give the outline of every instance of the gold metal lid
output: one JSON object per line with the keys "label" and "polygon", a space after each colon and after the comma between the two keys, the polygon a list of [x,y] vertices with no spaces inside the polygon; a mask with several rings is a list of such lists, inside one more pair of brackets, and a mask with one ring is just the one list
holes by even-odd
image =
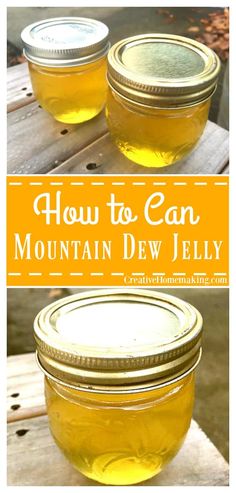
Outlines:
{"label": "gold metal lid", "polygon": [[124,39],[112,46],[108,54],[108,81],[111,87],[121,95],[138,103],[156,107],[181,107],[195,104],[208,98],[212,95],[215,89],[220,68],[220,62],[218,57],[211,49],[196,41],[182,36],[163,34],[145,34]]}
{"label": "gold metal lid", "polygon": [[201,350],[202,317],[194,307],[178,298],[151,290],[131,289],[118,289],[89,291],[64,298],[44,308],[37,316],[34,323],[34,329],[39,363],[44,372],[53,378],[73,387],[102,390],[107,388],[114,389],[153,386],[158,386],[177,378],[192,369],[198,361]]}
{"label": "gold metal lid", "polygon": [[21,36],[24,47],[24,54],[27,59],[32,62],[43,66],[54,67],[66,67],[82,65],[99,59],[107,53],[110,45],[108,40],[109,30],[107,26],[103,23],[94,19],[78,17],[59,17],[36,22],[28,26],[22,31]]}

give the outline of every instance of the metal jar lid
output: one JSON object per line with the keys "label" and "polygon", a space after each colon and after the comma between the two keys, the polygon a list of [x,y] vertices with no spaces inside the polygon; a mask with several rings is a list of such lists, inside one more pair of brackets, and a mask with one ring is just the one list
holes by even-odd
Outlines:
{"label": "metal jar lid", "polygon": [[32,24],[28,26],[22,31],[21,36],[24,47],[23,53],[28,60],[39,65],[51,67],[65,67],[76,66],[94,61],[106,55],[110,45],[108,40],[109,30],[107,26],[103,23],[94,19],[78,17],[62,17],[60,18],[54,18],[41,21]]}
{"label": "metal jar lid", "polygon": [[139,389],[152,388],[174,380],[192,370],[199,361],[201,350],[202,316],[194,307],[178,298],[155,291],[123,288],[119,289],[89,291],[64,298],[45,307],[37,316],[34,323],[34,330],[37,347],[38,362],[45,373],[52,378],[72,387],[97,391]]}
{"label": "metal jar lid", "polygon": [[146,34],[132,37],[122,40],[111,47],[108,56],[108,81],[111,87],[121,95],[135,102],[155,107],[182,107],[195,104],[208,98],[212,95],[215,89],[220,68],[220,62],[218,57],[211,49],[196,41],[182,36],[163,34]]}

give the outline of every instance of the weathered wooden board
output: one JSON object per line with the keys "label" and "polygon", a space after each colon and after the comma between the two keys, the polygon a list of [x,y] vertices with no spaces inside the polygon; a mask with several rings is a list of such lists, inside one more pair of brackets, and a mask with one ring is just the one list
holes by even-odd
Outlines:
{"label": "weathered wooden board", "polygon": [[[74,470],[56,446],[50,434],[46,416],[41,416],[8,424],[8,486],[90,486],[100,485],[86,478]],[[140,485],[155,486],[219,486],[228,485],[228,465],[221,455],[194,421],[192,421],[191,429],[182,448],[176,457],[161,474]],[[18,436],[25,433],[23,436]]]}
{"label": "weathered wooden board", "polygon": [[[8,485],[21,486],[31,485],[40,486],[68,486],[77,485],[86,486],[99,484],[87,479],[77,472],[73,468],[63,456],[55,444],[49,432],[43,393],[43,376],[36,364],[35,355],[33,353],[8,357],[8,388],[7,392],[8,400]],[[146,482],[145,485],[175,486],[180,485],[217,485],[222,486],[228,484],[228,464],[196,423],[192,420],[192,425],[182,448],[176,457],[160,475]],[[10,409],[13,404],[22,406],[15,410]]]}
{"label": "weathered wooden board", "polygon": [[208,122],[206,129],[198,145],[189,157],[174,165],[161,168],[148,168],[134,164],[119,152],[107,132],[106,122],[103,114],[90,121],[80,125],[67,125],[57,122],[43,110],[42,110],[36,102],[9,113],[8,118],[9,123],[8,138],[8,173],[13,174],[17,173],[22,174],[46,173],[51,171],[57,174],[65,174],[69,173],[80,174],[84,173],[111,174],[147,173],[168,174],[205,174],[220,173],[228,163],[228,132],[212,122]]}
{"label": "weathered wooden board", "polygon": [[50,115],[40,108],[37,101],[8,114],[8,173],[13,174],[17,173],[22,174],[46,173],[56,167],[79,151],[93,142],[107,131],[104,116],[101,114],[92,120],[80,125],[66,125],[55,121]]}
{"label": "weathered wooden board", "polygon": [[112,142],[108,133],[104,113],[90,121],[80,125],[69,125],[57,122],[41,108],[34,98],[29,78],[27,64],[25,63],[8,69],[8,174],[38,174],[51,172],[58,174],[74,173],[117,174],[141,173],[164,174],[217,174],[225,171],[228,161],[228,132],[210,121],[198,145],[191,155],[175,165],[161,168],[147,168],[134,164],[120,153]]}
{"label": "weathered wooden board", "polygon": [[[210,121],[208,121],[207,125],[202,137],[195,150],[185,159],[174,165],[161,168],[149,168],[137,165],[129,160],[119,152],[111,140],[110,136],[107,134],[97,140],[56,168],[51,172],[57,174],[83,174],[90,173],[101,174],[105,173],[118,174],[128,174],[136,173],[147,174],[151,173],[164,174],[218,174],[224,169],[228,162],[228,132]],[[88,170],[87,166],[92,163],[94,166],[94,171]]]}
{"label": "weathered wooden board", "polygon": [[35,354],[30,353],[28,354],[8,357],[7,374],[7,416],[8,422],[16,421],[34,416],[45,414],[46,412],[44,396],[44,385],[42,372],[39,369],[36,362]]}
{"label": "weathered wooden board", "polygon": [[7,111],[10,112],[15,110],[21,107],[29,104],[35,100],[33,93],[28,71],[28,66],[27,62],[13,67],[10,67],[7,71]]}
{"label": "weathered wooden board", "polygon": [[226,165],[226,166],[223,170],[222,174],[229,174],[229,165]]}

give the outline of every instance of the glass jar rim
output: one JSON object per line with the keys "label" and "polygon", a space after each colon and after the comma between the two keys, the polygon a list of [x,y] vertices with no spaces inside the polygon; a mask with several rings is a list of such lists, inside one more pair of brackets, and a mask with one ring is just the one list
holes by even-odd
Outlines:
{"label": "glass jar rim", "polygon": [[124,288],[91,291],[67,297],[53,303],[40,311],[33,323],[39,361],[43,369],[56,378],[69,384],[86,386],[143,384],[145,382],[157,381],[162,383],[176,377],[192,368],[198,359],[201,346],[202,318],[198,310],[188,303],[173,296],[150,290]]}
{"label": "glass jar rim", "polygon": [[[109,34],[109,29],[103,22],[88,18],[80,17],[56,17],[36,22],[25,27],[21,33],[21,37],[23,44],[23,53],[27,60],[38,65],[48,67],[70,67],[82,65],[95,61],[106,55],[110,47],[108,38]],[[62,38],[61,31],[65,33]]]}
{"label": "glass jar rim", "polygon": [[138,108],[142,109],[149,109],[153,111],[158,110],[163,110],[163,111],[167,110],[172,111],[191,108],[198,106],[202,103],[204,103],[211,99],[217,89],[217,85],[213,88],[212,92],[202,99],[195,101],[194,102],[190,100],[189,102],[179,101],[178,103],[175,101],[169,102],[169,105],[164,106],[165,103],[158,103],[158,102],[154,105],[148,101],[140,102],[127,96],[123,94],[113,87],[111,83],[107,82],[109,86],[111,91],[115,93],[120,99],[128,104],[133,105]]}
{"label": "glass jar rim", "polygon": [[[201,43],[186,37],[176,35],[152,33],[125,38],[111,47],[108,54],[108,84],[122,95],[134,101],[148,105],[164,107],[173,106],[183,106],[202,101],[208,98],[214,91],[220,69],[220,62],[218,57],[212,50]],[[141,49],[145,48],[145,52],[132,54],[134,49]],[[181,68],[178,75],[178,64],[180,56],[178,49],[181,53]],[[191,55],[193,59],[191,76]],[[187,75],[183,73],[185,66]],[[186,57],[186,65],[183,63]],[[200,62],[196,62],[199,58]]]}
{"label": "glass jar rim", "polygon": [[158,381],[145,382],[138,384],[133,384],[120,386],[114,385],[90,385],[82,384],[74,385],[71,383],[66,383],[58,378],[49,373],[42,365],[39,359],[38,354],[36,350],[36,361],[40,369],[44,374],[45,378],[47,378],[57,384],[69,389],[91,394],[120,395],[124,394],[124,395],[150,392],[170,386],[184,379],[195,371],[201,360],[202,354],[202,348],[199,349],[198,357],[193,366],[183,373],[182,373],[167,381],[162,382]]}

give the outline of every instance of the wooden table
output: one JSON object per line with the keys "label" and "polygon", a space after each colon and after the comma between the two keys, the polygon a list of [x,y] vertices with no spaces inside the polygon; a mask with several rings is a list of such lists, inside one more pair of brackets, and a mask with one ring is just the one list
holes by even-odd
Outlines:
{"label": "wooden table", "polygon": [[229,154],[228,131],[209,121],[200,142],[190,156],[174,165],[161,168],[147,168],[134,164],[119,152],[110,139],[103,112],[92,120],[83,124],[75,125],[64,124],[57,122],[39,106],[33,95],[28,73],[27,63],[8,68],[8,174],[37,174],[48,173],[65,174],[69,173],[74,174],[148,174],[152,173],[163,174],[213,174],[228,173],[228,160]]}
{"label": "wooden table", "polygon": [[[73,469],[56,446],[49,432],[43,393],[43,377],[41,371],[37,368],[34,353],[8,357],[8,482],[8,486],[73,486],[77,485],[84,486],[100,486],[96,483],[84,477]],[[184,444],[177,456],[166,468],[162,473],[140,485],[152,486],[156,485],[163,486],[219,486],[228,485],[228,464],[195,421],[192,421],[191,427]]]}

